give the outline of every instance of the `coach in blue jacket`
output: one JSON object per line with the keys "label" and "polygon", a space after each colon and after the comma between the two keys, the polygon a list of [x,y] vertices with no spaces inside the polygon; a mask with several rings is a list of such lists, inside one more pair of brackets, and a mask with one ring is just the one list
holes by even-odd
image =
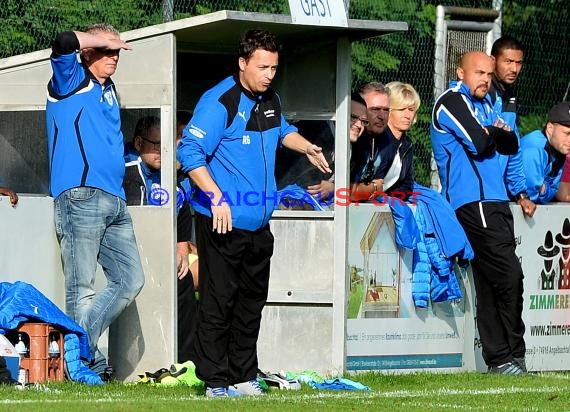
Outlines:
{"label": "coach in blue jacket", "polygon": [[536,130],[526,135],[521,140],[521,147],[524,171],[526,178],[527,191],[531,199],[540,204],[546,204],[554,198],[559,188],[562,171],[567,155],[570,151],[570,102],[561,102],[550,110],[546,126],[543,130]]}
{"label": "coach in blue jacket", "polygon": [[264,30],[250,30],[242,38],[239,47],[239,73],[225,79],[204,94],[196,106],[192,120],[184,131],[177,155],[183,169],[198,186],[193,198],[197,216],[200,281],[199,287],[200,297],[196,346],[198,376],[206,382],[206,396],[225,396],[237,394],[258,395],[263,394],[257,382],[257,344],[262,310],[267,299],[270,261],[273,251],[273,237],[268,224],[277,200],[274,172],[276,150],[281,145],[307,155],[308,160],[323,172],[331,172],[320,147],[312,144],[302,137],[283,117],[279,96],[270,87],[278,66],[278,46],[274,35]]}
{"label": "coach in blue jacket", "polygon": [[[122,183],[125,171],[123,140],[121,129],[120,109],[114,84],[111,78],[117,67],[120,51],[132,48],[121,39],[117,30],[108,24],[91,25],[85,32],[61,32],[54,41],[50,58],[53,74],[48,84],[46,119],[50,173],[50,190],[54,200],[56,234],[60,243],[66,291],[66,313],[88,331],[94,361],[89,366],[106,380],[112,378],[113,370],[97,347],[100,336],[135,298],[144,284],[144,274]],[[99,292],[94,289],[97,262],[101,265],[107,280],[105,288]]]}
{"label": "coach in blue jacket", "polygon": [[516,153],[519,147],[517,135],[507,126],[499,126],[497,113],[493,109],[488,93],[494,66],[491,58],[482,52],[470,52],[462,56],[457,72],[458,81],[453,83],[437,100],[434,107],[431,129],[431,140],[442,186],[442,195],[448,199],[466,233],[475,254],[472,265],[477,301],[477,324],[483,348],[483,357],[491,373],[522,374],[525,370],[524,362],[525,348],[522,314],[523,272],[515,251],[513,219],[509,206],[505,177],[507,167],[506,156]]}

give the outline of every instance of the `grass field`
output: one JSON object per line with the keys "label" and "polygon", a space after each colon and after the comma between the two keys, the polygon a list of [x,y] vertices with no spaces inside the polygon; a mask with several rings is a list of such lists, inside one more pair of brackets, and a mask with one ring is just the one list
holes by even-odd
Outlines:
{"label": "grass field", "polygon": [[239,398],[209,399],[186,387],[166,387],[115,383],[100,387],[90,387],[73,383],[64,383],[30,386],[22,390],[9,386],[0,386],[0,411],[70,411],[167,411],[171,412],[192,410],[207,411],[299,411],[316,410],[339,411],[436,411],[455,410],[498,411],[570,411],[570,374],[564,373],[533,374],[522,377],[496,376],[478,373],[390,375],[367,373],[352,378],[370,387],[371,391],[319,391],[304,387],[301,391],[291,392],[273,390],[267,396],[255,398]]}

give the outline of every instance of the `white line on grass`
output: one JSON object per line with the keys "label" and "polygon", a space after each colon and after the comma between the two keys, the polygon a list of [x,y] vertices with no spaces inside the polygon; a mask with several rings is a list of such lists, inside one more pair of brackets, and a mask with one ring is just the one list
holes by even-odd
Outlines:
{"label": "white line on grass", "polygon": [[[377,391],[320,391],[313,393],[296,394],[284,391],[280,393],[272,392],[269,396],[257,398],[258,401],[295,403],[303,401],[314,401],[339,398],[345,399],[349,398],[358,399],[403,398],[432,397],[439,397],[465,395],[494,395],[524,393],[545,393],[566,392],[562,388],[542,387],[528,388],[530,387],[513,387],[506,388],[470,389],[453,389],[421,390]],[[46,403],[60,404],[67,403],[105,403],[124,402],[124,397],[114,395],[98,398],[89,397],[84,399],[44,399],[40,400],[18,399],[6,399],[0,400],[0,404],[7,404],[14,405],[23,404]],[[152,397],[141,399],[141,401],[148,402],[197,401],[203,401],[207,399],[216,400],[202,396],[194,395],[192,396],[184,396]],[[252,399],[245,397],[241,398],[237,397],[230,400],[238,401],[242,399]],[[444,403],[434,403],[433,406],[444,406]],[[428,406],[423,402],[422,405]]]}

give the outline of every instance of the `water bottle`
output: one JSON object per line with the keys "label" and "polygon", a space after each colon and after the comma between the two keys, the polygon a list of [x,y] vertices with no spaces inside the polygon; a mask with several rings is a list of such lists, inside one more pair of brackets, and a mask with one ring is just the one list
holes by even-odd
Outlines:
{"label": "water bottle", "polygon": [[22,360],[27,354],[28,352],[28,350],[25,344],[22,340],[22,335],[20,334],[18,334],[18,341],[14,348],[15,348],[16,351],[20,356]]}
{"label": "water bottle", "polygon": [[[18,341],[14,348],[19,355],[22,360],[28,355],[28,349],[25,344],[22,340],[22,335],[18,333]],[[28,379],[27,378],[27,370],[21,367],[18,372],[18,377],[17,379],[19,384],[23,386],[27,383]]]}
{"label": "water bottle", "polygon": [[56,358],[60,356],[60,349],[58,344],[54,337],[52,335],[52,339],[49,345],[48,350],[48,356],[51,358]]}
{"label": "water bottle", "polygon": [[27,377],[27,370],[23,368],[21,368],[19,369],[18,378],[18,383],[23,386],[25,386],[28,380]]}

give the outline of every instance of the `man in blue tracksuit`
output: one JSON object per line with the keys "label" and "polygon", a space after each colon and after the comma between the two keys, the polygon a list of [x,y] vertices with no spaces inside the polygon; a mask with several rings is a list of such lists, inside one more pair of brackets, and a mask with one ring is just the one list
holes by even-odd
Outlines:
{"label": "man in blue tracksuit", "polygon": [[[495,64],[489,95],[495,111],[500,117],[517,135],[520,141],[520,135],[517,124],[517,98],[514,87],[522,68],[524,54],[521,42],[512,37],[505,35],[496,40],[493,44],[491,54]],[[532,217],[536,209],[536,204],[530,199],[526,190],[526,184],[522,161],[522,155],[519,147],[519,152],[511,156],[505,157],[504,161],[508,162],[505,178],[510,199],[517,202],[527,216]]]}
{"label": "man in blue tracksuit", "polygon": [[[144,285],[144,275],[122,184],[125,170],[119,105],[114,84],[110,77],[115,73],[121,49],[130,49],[112,26],[104,24],[92,25],[86,32],[62,32],[54,40],[50,59],[53,75],[48,84],[46,119],[50,173],[50,190],[54,200],[56,234],[60,243],[66,290],[66,313],[87,330],[94,360],[90,367],[105,379],[111,378],[112,370],[97,347],[99,337],[134,299]],[[98,292],[93,289],[98,262],[101,266],[108,281],[106,287]]]}
{"label": "man in blue tracksuit", "polygon": [[442,186],[442,194],[449,201],[466,233],[475,254],[472,264],[477,300],[477,324],[483,347],[483,357],[491,373],[521,374],[525,371],[521,365],[525,356],[524,327],[522,320],[522,309],[523,275],[520,263],[515,253],[513,218],[509,208],[505,176],[507,169],[505,157],[516,153],[519,148],[517,135],[510,128],[497,122],[498,117],[489,98],[488,92],[494,65],[490,57],[481,52],[469,52],[462,57],[457,70],[458,81],[453,83],[437,100],[433,109],[431,129],[431,140]]}
{"label": "man in blue tracksuit", "polygon": [[550,202],[555,196],[558,191],[563,167],[567,156],[570,152],[570,102],[561,102],[553,107],[549,113],[547,123],[543,130],[536,130],[524,136],[521,140],[521,149],[528,194],[533,201],[542,204]]}
{"label": "man in blue tracksuit", "polygon": [[225,396],[237,394],[258,395],[263,394],[257,383],[257,344],[262,310],[267,299],[270,261],[273,250],[273,237],[268,224],[277,201],[274,172],[276,150],[281,145],[307,155],[308,160],[323,172],[331,172],[320,147],[312,144],[302,137],[283,117],[279,96],[269,87],[276,73],[278,61],[278,46],[274,35],[264,30],[249,30],[240,41],[238,59],[239,73],[227,78],[205,93],[197,104],[191,121],[183,133],[183,139],[178,150],[178,157],[183,171],[188,173],[199,189],[194,192],[194,206],[197,216],[200,281],[199,285],[200,299],[196,345],[197,365],[196,374],[206,382],[206,396]]}

